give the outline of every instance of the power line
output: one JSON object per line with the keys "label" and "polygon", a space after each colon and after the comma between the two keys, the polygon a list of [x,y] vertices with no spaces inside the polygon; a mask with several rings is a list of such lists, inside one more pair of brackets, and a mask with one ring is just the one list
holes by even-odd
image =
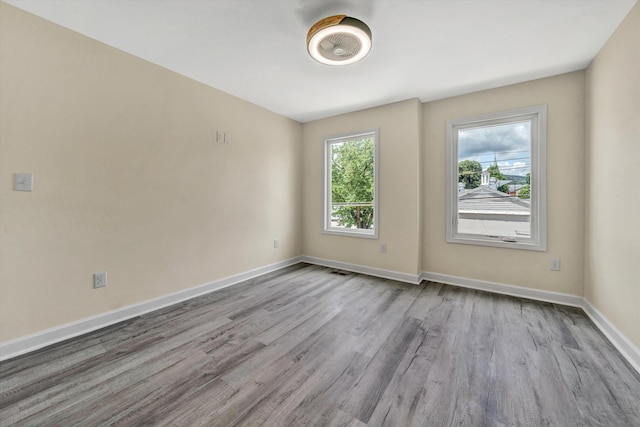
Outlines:
{"label": "power line", "polygon": [[[514,157],[504,158],[497,160],[499,162],[507,162],[515,160],[526,160],[531,159],[531,155],[526,157]],[[466,161],[474,161],[481,164],[486,163],[494,163],[495,161],[493,160],[482,161],[466,158],[464,159],[460,159],[459,162]]]}
{"label": "power line", "polygon": [[478,153],[473,154],[473,156],[478,156],[494,154],[494,155],[501,154],[523,153],[525,152],[528,153],[532,150],[528,149],[526,150],[515,150],[505,151],[499,152],[489,151]]}
{"label": "power line", "polygon": [[[506,162],[518,160],[529,160],[532,158],[530,157],[516,157],[518,158],[513,158],[498,160],[500,162]],[[489,163],[493,164],[496,163],[492,160],[493,161],[484,161],[482,162],[478,161],[479,164]]]}
{"label": "power line", "polygon": [[530,164],[527,164],[519,166],[499,167],[500,171],[501,172],[505,171],[522,169],[530,170],[531,165]]}

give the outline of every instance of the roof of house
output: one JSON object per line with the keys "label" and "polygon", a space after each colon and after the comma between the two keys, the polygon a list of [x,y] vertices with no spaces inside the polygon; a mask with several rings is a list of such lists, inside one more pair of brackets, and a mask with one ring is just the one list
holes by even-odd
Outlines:
{"label": "roof of house", "polygon": [[461,212],[472,212],[529,214],[530,210],[530,201],[510,196],[507,194],[490,188],[486,186],[482,186],[459,193],[458,201],[458,210]]}

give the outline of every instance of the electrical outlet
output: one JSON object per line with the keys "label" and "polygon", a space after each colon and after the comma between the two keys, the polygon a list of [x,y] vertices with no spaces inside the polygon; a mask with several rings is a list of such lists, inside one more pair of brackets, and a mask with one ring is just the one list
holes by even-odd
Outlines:
{"label": "electrical outlet", "polygon": [[552,258],[551,260],[550,258],[549,266],[550,270],[556,271],[560,271],[560,259],[558,259]]}
{"label": "electrical outlet", "polygon": [[380,253],[386,253],[386,243],[382,243],[384,244],[380,244]]}
{"label": "electrical outlet", "polygon": [[273,242],[273,247],[275,248],[279,248],[279,243],[278,239],[274,239]]}
{"label": "electrical outlet", "polygon": [[106,287],[107,283],[107,273],[105,272],[101,272],[97,273],[93,273],[93,287],[95,288],[99,288]]}

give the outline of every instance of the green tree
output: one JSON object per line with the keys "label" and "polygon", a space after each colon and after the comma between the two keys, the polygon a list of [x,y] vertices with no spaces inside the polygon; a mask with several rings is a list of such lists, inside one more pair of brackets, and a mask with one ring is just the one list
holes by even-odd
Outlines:
{"label": "green tree", "polygon": [[518,192],[518,197],[522,199],[529,199],[530,197],[530,173],[526,173],[526,184],[528,185],[523,186]]}
{"label": "green tree", "polygon": [[[487,170],[489,171],[491,177],[493,177],[497,179],[498,180],[505,180],[506,178],[500,171],[498,166],[497,163],[493,163],[495,164],[489,166]],[[508,184],[504,184],[498,187],[497,186],[497,190],[505,193],[509,193],[509,186]]]}
{"label": "green tree", "polygon": [[333,209],[333,216],[338,219],[338,225],[349,228],[354,226],[361,229],[371,229],[373,225],[374,211],[373,203],[374,199],[374,145],[372,137],[358,140],[349,141],[332,146],[332,173],[331,177],[332,193],[332,204],[342,205]]}
{"label": "green tree", "polygon": [[493,177],[499,180],[504,180],[505,176],[501,173],[497,164],[493,164],[489,166],[487,170],[489,171],[491,177]]}
{"label": "green tree", "polygon": [[477,161],[473,160],[464,160],[458,163],[458,178],[459,182],[464,183],[466,189],[472,189],[480,186],[481,182],[481,178],[482,168],[481,164]]}

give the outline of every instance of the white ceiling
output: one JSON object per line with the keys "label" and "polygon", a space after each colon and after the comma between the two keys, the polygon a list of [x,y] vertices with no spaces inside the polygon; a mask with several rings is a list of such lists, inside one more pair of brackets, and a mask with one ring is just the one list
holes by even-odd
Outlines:
{"label": "white ceiling", "polygon": [[[301,122],[416,97],[427,101],[582,69],[586,67],[633,6],[637,0],[264,0],[2,0],[11,4],[109,45]],[[373,46],[370,55],[357,64],[344,67],[330,67],[315,62],[307,55],[305,43],[307,29],[318,20],[334,14],[345,14],[365,21],[373,32]]]}

